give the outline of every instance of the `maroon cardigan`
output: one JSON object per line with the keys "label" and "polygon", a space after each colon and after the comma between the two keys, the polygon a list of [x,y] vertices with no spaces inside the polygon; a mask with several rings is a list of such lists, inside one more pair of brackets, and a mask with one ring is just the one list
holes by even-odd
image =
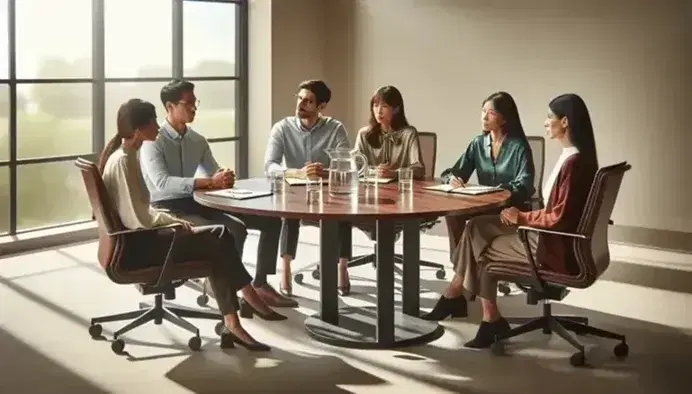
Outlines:
{"label": "maroon cardigan", "polygon": [[[562,166],[544,209],[525,212],[520,212],[518,216],[518,224],[533,227],[563,232],[575,232],[577,228],[587,201],[588,195],[597,169],[589,163],[584,162],[577,153],[568,158]],[[572,248],[574,239],[557,235],[540,233],[537,254],[537,263],[555,272],[562,273],[575,273],[578,268]]]}

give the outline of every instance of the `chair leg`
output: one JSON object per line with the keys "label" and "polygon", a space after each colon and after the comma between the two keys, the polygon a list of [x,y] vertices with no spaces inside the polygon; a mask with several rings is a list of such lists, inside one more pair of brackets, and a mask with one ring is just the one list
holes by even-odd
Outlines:
{"label": "chair leg", "polygon": [[579,316],[559,315],[554,315],[553,317],[557,320],[562,323],[562,320],[566,320],[585,325],[589,325],[589,319],[586,317]]}
{"label": "chair leg", "polygon": [[510,324],[515,325],[523,325],[537,319],[536,317],[507,317],[506,319]]}
{"label": "chair leg", "polygon": [[208,312],[189,309],[185,308],[175,307],[167,307],[165,309],[173,313],[179,317],[182,318],[208,319],[213,320],[221,320],[224,318],[218,313]]}
{"label": "chair leg", "polygon": [[442,269],[445,267],[441,264],[432,262],[421,260],[420,262],[420,266],[422,267],[433,268]]}
{"label": "chair leg", "polygon": [[358,256],[354,258],[349,261],[348,266],[349,268],[356,267],[376,262],[376,258],[375,254],[367,254],[369,255]]}
{"label": "chair leg", "polygon": [[514,328],[504,334],[496,336],[496,341],[512,338],[523,334],[535,331],[544,329],[548,324],[547,319],[543,317],[539,317],[532,320],[520,326]]}
{"label": "chair leg", "polygon": [[140,303],[140,309],[135,311],[126,312],[112,315],[105,316],[93,318],[91,320],[92,325],[100,323],[112,322],[135,319],[147,313],[152,307],[146,307],[142,308]]}
{"label": "chair leg", "polygon": [[585,349],[583,345],[569,332],[567,327],[563,326],[558,320],[554,319],[549,319],[549,323],[550,325],[551,331],[555,333],[568,342],[574,347],[581,353],[583,354]]}
{"label": "chair leg", "polygon": [[591,335],[602,338],[613,339],[621,341],[625,341],[626,337],[623,335],[615,333],[605,330],[583,324],[569,320],[558,318],[557,321],[567,330],[582,334],[586,334]]}
{"label": "chair leg", "polygon": [[161,311],[154,308],[152,308],[147,311],[117,331],[113,335],[113,339],[117,339],[121,336],[128,332],[149,322],[157,318]]}
{"label": "chair leg", "polygon": [[199,336],[199,332],[198,328],[191,323],[176,314],[172,311],[167,308],[163,308],[163,319],[170,322],[183,329],[192,333],[196,336]]}

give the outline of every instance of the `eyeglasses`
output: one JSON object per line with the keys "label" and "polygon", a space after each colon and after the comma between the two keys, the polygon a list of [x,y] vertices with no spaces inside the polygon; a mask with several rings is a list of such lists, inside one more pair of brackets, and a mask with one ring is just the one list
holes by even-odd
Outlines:
{"label": "eyeglasses", "polygon": [[302,104],[311,105],[315,102],[312,99],[300,97],[298,94],[294,94],[295,99]]}
{"label": "eyeglasses", "polygon": [[198,109],[200,106],[200,100],[197,100],[193,103],[189,103],[184,101],[180,101],[176,103],[182,105],[183,105],[187,107],[188,108],[193,108]]}

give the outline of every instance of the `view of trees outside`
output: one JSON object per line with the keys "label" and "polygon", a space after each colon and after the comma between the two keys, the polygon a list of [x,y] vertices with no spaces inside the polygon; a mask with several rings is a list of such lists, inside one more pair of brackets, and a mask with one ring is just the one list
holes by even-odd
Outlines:
{"label": "view of trees outside", "polygon": [[[203,2],[184,2],[184,75],[195,83],[197,95],[201,103],[196,121],[191,126],[208,138],[235,137],[235,81],[194,81],[194,77],[225,77],[235,75],[235,5]],[[17,46],[17,79],[69,78],[92,78],[91,0],[70,0],[70,5],[52,0],[21,0],[16,5]],[[92,152],[92,83],[22,84],[18,85],[17,105],[17,151],[19,159],[67,155],[88,154]],[[171,0],[105,0],[105,56],[106,78],[159,78],[172,76],[172,35]],[[40,164],[20,165],[17,170],[18,216],[18,231],[90,218],[91,212],[81,176],[72,161]],[[115,134],[115,120],[117,109],[122,102],[135,97],[150,101],[157,106],[159,120],[163,119],[165,112],[159,96],[163,82],[142,82],[132,83],[106,82],[105,99],[106,123],[97,132],[104,132],[106,142]],[[9,159],[9,86],[0,83],[0,161]],[[0,234],[9,228],[9,172],[7,167],[0,167]],[[222,166],[235,168],[235,141],[214,143],[211,148]],[[8,54],[7,31],[7,0],[0,0],[0,54]],[[8,77],[7,62],[0,62],[0,80]],[[61,13],[70,13],[70,24],[53,16]]]}

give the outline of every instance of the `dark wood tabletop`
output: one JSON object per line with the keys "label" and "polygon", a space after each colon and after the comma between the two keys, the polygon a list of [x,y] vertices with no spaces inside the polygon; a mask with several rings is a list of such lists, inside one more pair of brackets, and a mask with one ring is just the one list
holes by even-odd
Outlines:
{"label": "dark wood tabletop", "polygon": [[[196,191],[193,198],[202,205],[231,213],[309,220],[332,219],[347,217],[351,220],[406,219],[417,217],[438,217],[450,214],[475,214],[502,207],[507,203],[510,197],[510,191],[505,191],[475,196],[471,196],[424,190],[423,187],[440,183],[435,181],[414,181],[413,191],[409,193],[401,193],[396,182],[379,185],[377,193],[361,183],[357,197],[335,197],[329,195],[327,183],[323,185],[322,199],[320,203],[307,204],[305,186],[291,186],[285,183],[282,191],[269,196],[240,200],[208,195],[205,191]],[[270,190],[270,182],[265,178],[251,178],[237,181],[235,187],[243,189],[258,190]]]}

